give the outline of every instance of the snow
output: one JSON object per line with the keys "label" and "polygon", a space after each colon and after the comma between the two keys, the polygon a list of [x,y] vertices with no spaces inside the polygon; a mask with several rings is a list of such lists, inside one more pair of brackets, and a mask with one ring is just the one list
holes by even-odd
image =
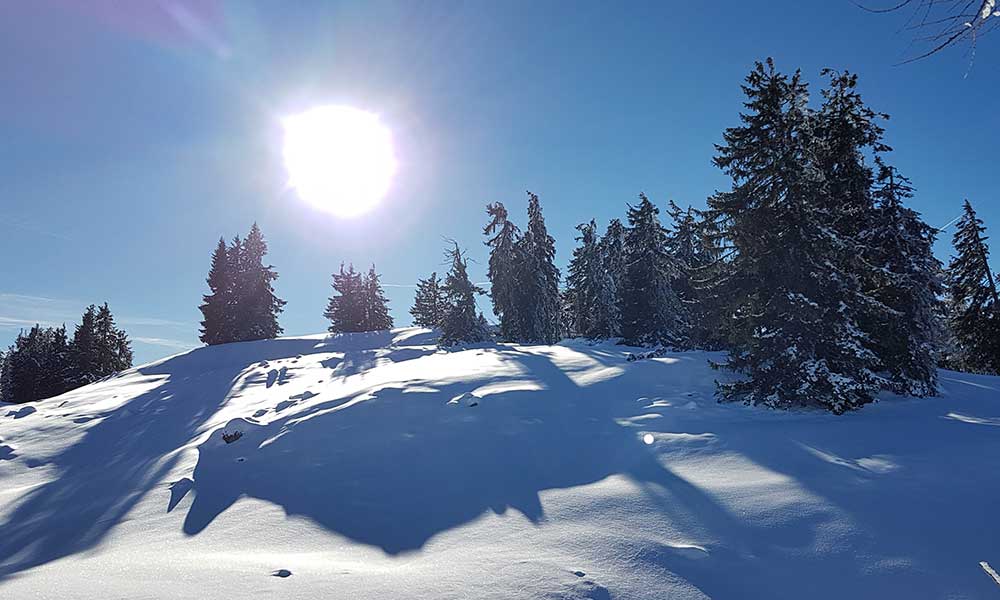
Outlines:
{"label": "snow", "polygon": [[[883,396],[881,402],[841,417],[818,411],[778,412],[713,401],[714,379],[726,374],[709,368],[715,353],[675,352],[628,363],[626,355],[639,349],[570,341],[554,346],[488,345],[441,351],[431,330],[410,328],[378,333],[290,338],[203,348],[171,357],[31,406],[0,406],[0,598],[189,598],[194,597],[407,598],[985,598],[1000,591],[982,564],[1000,564],[997,459],[1000,454],[1000,378],[942,371],[942,397],[921,400]],[[222,433],[243,433],[227,444]]]}

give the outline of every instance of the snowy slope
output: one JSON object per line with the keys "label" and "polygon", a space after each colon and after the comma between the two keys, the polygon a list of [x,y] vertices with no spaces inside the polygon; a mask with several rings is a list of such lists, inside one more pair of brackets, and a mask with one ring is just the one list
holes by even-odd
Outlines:
{"label": "snowy slope", "polygon": [[[809,411],[783,413],[714,403],[710,354],[694,352],[626,363],[623,347],[568,342],[558,346],[488,345],[456,351],[439,351],[429,330],[403,329],[385,333],[295,338],[204,348],[153,363],[33,406],[0,406],[0,597],[7,598],[962,598],[1000,598],[1000,589],[978,564],[982,560],[1000,568],[1000,378],[943,372],[943,397],[921,400],[891,398],[844,417]],[[244,436],[226,445],[221,434],[237,430]]]}

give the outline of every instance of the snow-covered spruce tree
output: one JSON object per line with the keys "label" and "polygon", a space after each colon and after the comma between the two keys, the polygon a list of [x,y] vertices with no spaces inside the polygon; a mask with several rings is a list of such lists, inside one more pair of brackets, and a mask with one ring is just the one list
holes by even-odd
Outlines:
{"label": "snow-covered spruce tree", "polygon": [[937,389],[937,348],[941,330],[939,319],[939,298],[943,292],[940,262],[932,255],[936,230],[925,223],[916,212],[904,206],[903,201],[913,196],[910,181],[877,157],[876,162],[878,170],[874,195],[877,201],[874,217],[866,231],[861,235],[867,263],[872,267],[869,283],[873,297],[887,307],[885,319],[872,327],[871,339],[882,370],[887,373],[885,386],[896,393],[918,396],[936,395]]}
{"label": "snow-covered spruce tree", "polygon": [[607,324],[608,337],[616,337],[621,335],[621,291],[626,270],[625,255],[625,239],[626,229],[618,218],[611,220],[599,242],[599,247],[605,271],[608,276],[610,286],[602,291],[602,297],[597,301],[602,311],[606,311],[605,319]]}
{"label": "snow-covered spruce tree", "polygon": [[866,163],[865,153],[883,153],[891,150],[882,140],[884,131],[877,120],[888,119],[888,115],[876,112],[866,105],[856,90],[857,75],[824,68],[822,74],[829,77],[829,83],[822,91],[824,101],[819,111],[812,113],[812,158],[816,166],[822,173],[825,184],[824,207],[831,218],[831,223],[846,245],[855,244],[855,248],[844,253],[859,262],[851,267],[861,273],[867,268],[861,262],[864,247],[859,236],[861,232],[871,227],[875,212],[872,190],[875,175],[871,166]]}
{"label": "snow-covered spruce tree", "polygon": [[230,264],[227,255],[227,247],[224,239],[220,237],[218,244],[212,256],[211,266],[207,279],[210,293],[203,296],[203,303],[199,308],[203,315],[200,340],[207,345],[214,345],[230,341],[226,318],[228,313],[229,296],[232,290],[232,275],[229,270]]}
{"label": "snow-covered spruce tree", "polygon": [[106,302],[98,309],[95,319],[96,347],[93,363],[95,370],[93,374],[95,378],[102,378],[132,366],[132,353],[127,336],[124,331],[116,327],[113,316]]}
{"label": "snow-covered spruce tree", "polygon": [[668,251],[666,230],[662,226],[659,219],[659,209],[641,192],[638,206],[628,206],[628,218],[629,224],[625,234],[625,271],[619,292],[621,301],[621,335],[624,343],[632,345],[660,344],[680,346],[685,345],[686,319],[683,307],[673,287],[673,279],[682,275],[681,269],[676,259]]}
{"label": "snow-covered spruce tree", "polygon": [[246,302],[246,284],[243,240],[237,235],[232,240],[226,253],[228,266],[227,270],[230,276],[228,292],[224,295],[226,299],[225,305],[224,330],[225,334],[221,343],[243,341],[248,330]]}
{"label": "snow-covered spruce tree", "polygon": [[500,328],[500,340],[505,341],[513,341],[520,338],[522,315],[518,314],[520,286],[518,278],[523,261],[521,256],[520,233],[516,225],[508,219],[508,212],[502,203],[487,204],[486,210],[491,220],[484,229],[484,235],[491,236],[484,242],[490,249],[487,275],[491,285],[490,296],[495,314],[499,316]]}
{"label": "snow-covered spruce tree", "polygon": [[[900,178],[878,156],[891,150],[882,140],[883,130],[878,121],[889,117],[866,106],[856,90],[857,75],[827,69],[822,72],[831,79],[823,93],[825,103],[815,116],[814,153],[826,185],[826,209],[833,218],[831,226],[845,246],[839,264],[845,273],[852,273],[861,283],[863,294],[854,297],[859,323],[878,359],[877,368],[886,375],[882,386],[895,392],[922,396],[936,393],[936,299],[941,290],[939,278],[940,266],[931,253],[934,231],[921,221],[916,213],[903,206],[903,201],[912,196],[912,189],[905,178]],[[874,187],[876,174],[864,159],[868,153],[876,156],[878,185]]]}
{"label": "snow-covered spruce tree", "polygon": [[0,376],[2,380],[2,394],[0,400],[12,403],[28,402],[56,396],[77,386],[72,379],[72,367],[67,336],[65,327],[47,328],[36,324],[27,332],[21,331],[2,361],[2,372]]}
{"label": "snow-covered spruce tree", "polygon": [[491,337],[482,315],[477,315],[475,299],[475,294],[484,292],[469,280],[466,261],[457,243],[454,243],[454,247],[448,250],[446,254],[452,265],[445,279],[444,290],[447,301],[447,310],[441,324],[440,345],[449,346],[462,343],[472,343],[486,341]]}
{"label": "snow-covered spruce tree", "polygon": [[595,220],[576,226],[581,234],[577,239],[581,244],[574,251],[568,270],[567,283],[564,303],[566,307],[565,318],[570,319],[566,329],[576,335],[597,339],[602,339],[615,336],[617,327],[617,301],[614,281],[607,271]]}
{"label": "snow-covered spruce tree", "polygon": [[346,271],[343,263],[341,263],[339,272],[332,275],[333,280],[332,284],[335,294],[329,298],[328,305],[324,315],[331,323],[327,330],[333,333],[359,332],[364,330],[365,312],[365,299],[364,284],[362,274],[354,270],[353,264],[349,265]]}
{"label": "snow-covered spruce tree", "polygon": [[93,304],[86,308],[81,318],[81,322],[75,327],[70,353],[72,358],[73,370],[73,380],[76,385],[85,385],[96,380],[97,376],[97,357],[98,347],[96,323],[97,309]]}
{"label": "snow-covered spruce tree", "polygon": [[368,273],[363,279],[362,283],[364,306],[364,320],[362,326],[362,331],[379,331],[391,329],[393,325],[393,320],[389,313],[388,300],[385,296],[374,263]]}
{"label": "snow-covered spruce tree", "polygon": [[437,272],[432,272],[428,278],[418,280],[414,303],[410,310],[415,325],[423,327],[440,327],[442,323],[447,307],[447,303],[441,281],[437,276]]}
{"label": "snow-covered spruce tree", "polygon": [[554,344],[560,337],[560,319],[559,272],[554,263],[555,251],[554,240],[547,232],[538,196],[528,191],[528,225],[519,243],[521,263],[517,273],[517,282],[520,290],[517,296],[517,312],[520,316],[520,329],[517,341],[529,343]]}
{"label": "snow-covered spruce tree", "polygon": [[592,329],[593,311],[596,301],[596,283],[593,279],[595,265],[603,272],[603,263],[598,245],[595,220],[577,225],[576,229],[581,233],[575,239],[580,243],[573,251],[568,270],[564,295],[565,316],[570,320],[566,324],[567,330],[578,336],[589,337]]}
{"label": "snow-covered spruce tree", "polygon": [[965,200],[963,217],[958,221],[953,241],[957,255],[952,258],[947,269],[947,283],[949,295],[949,325],[958,347],[957,365],[967,370],[985,373],[1000,373],[1000,301],[995,278],[989,267],[989,251],[983,223],[977,216],[971,204]]}
{"label": "snow-covered spruce tree", "polygon": [[674,278],[672,282],[675,293],[683,305],[688,318],[687,345],[698,348],[714,348],[719,346],[719,323],[709,290],[721,252],[704,227],[703,213],[689,206],[684,210],[671,200],[667,211],[674,225],[667,233],[667,248],[682,270],[680,276]]}
{"label": "snow-covered spruce tree", "polygon": [[845,255],[856,247],[843,239],[835,227],[838,218],[830,213],[827,185],[815,159],[814,118],[808,108],[808,91],[798,72],[790,77],[776,72],[770,58],[765,64],[757,63],[742,87],[748,98],[741,126],[727,129],[713,162],[732,178],[732,189],[709,198],[709,206],[735,250],[726,290],[735,301],[731,306],[733,339],[727,367],[746,376],[743,380],[719,385],[720,397],[775,407],[813,404],[840,414],[874,400],[880,384],[872,369],[877,361],[859,324],[858,298],[864,296],[856,276],[843,270]]}
{"label": "snow-covered spruce tree", "polygon": [[243,242],[240,262],[241,266],[239,276],[242,284],[238,286],[241,293],[240,304],[243,326],[240,341],[276,338],[283,331],[278,322],[278,316],[282,311],[286,302],[275,295],[273,283],[279,276],[271,265],[264,265],[263,260],[267,253],[267,244],[257,224],[253,223],[252,228]]}

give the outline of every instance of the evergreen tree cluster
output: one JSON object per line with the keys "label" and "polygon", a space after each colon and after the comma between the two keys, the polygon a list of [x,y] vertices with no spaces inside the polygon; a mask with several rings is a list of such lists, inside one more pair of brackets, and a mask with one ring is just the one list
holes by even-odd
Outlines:
{"label": "evergreen tree cluster", "polygon": [[596,222],[578,225],[580,245],[574,250],[563,298],[568,334],[595,339],[618,338],[629,345],[655,345],[679,347],[709,347],[714,342],[709,338],[715,331],[704,285],[719,254],[712,239],[699,220],[701,213],[692,208],[682,209],[671,201],[669,205],[672,228],[662,226],[658,209],[645,194],[639,194],[639,204],[627,207],[627,227],[616,218],[610,222],[603,236],[598,236]]}
{"label": "evergreen tree cluster", "polygon": [[538,196],[528,191],[528,225],[523,234],[509,218],[506,208],[500,203],[489,204],[486,209],[490,221],[484,229],[490,251],[488,274],[491,286],[490,295],[495,312],[500,319],[499,334],[501,341],[554,344],[561,337],[563,308],[559,288],[560,274],[554,263],[555,255],[555,242],[547,231]]}
{"label": "evergreen tree cluster", "polygon": [[130,342],[125,331],[116,327],[112,313],[106,303],[98,308],[92,305],[87,308],[70,340],[65,326],[55,327],[43,327],[37,324],[26,332],[22,331],[7,352],[0,355],[0,402],[21,403],[53,397],[131,367],[133,358]]}
{"label": "evergreen tree cluster", "polygon": [[[781,73],[770,59],[756,64],[741,86],[746,98],[739,125],[726,130],[712,162],[731,179],[730,187],[709,197],[706,211],[667,203],[668,225],[661,223],[660,210],[644,193],[600,234],[595,220],[580,224],[564,288],[538,196],[528,191],[527,222],[522,232],[501,202],[486,205],[489,295],[499,325],[493,330],[476,307],[476,295],[486,293],[469,279],[467,257],[455,242],[446,251],[448,270],[442,281],[436,272],[419,281],[411,313],[416,325],[440,329],[442,345],[480,342],[495,337],[504,342],[552,344],[565,334],[659,348],[727,350],[727,359],[717,366],[742,376],[718,387],[719,398],[775,407],[819,406],[840,414],[873,401],[881,390],[916,396],[936,395],[938,364],[979,372],[1000,373],[1000,301],[983,225],[967,201],[954,238],[957,255],[945,269],[931,252],[938,232],[906,205],[915,192],[909,180],[889,163],[882,122],[889,117],[870,108],[857,92],[857,75],[824,69],[820,106],[811,106],[809,87],[799,72]],[[278,275],[262,261],[267,249],[256,223],[245,239],[219,243],[213,258],[204,305],[203,340],[208,344],[273,337],[282,331],[276,321],[284,303],[273,294],[272,282]],[[332,333],[389,329],[393,321],[374,265],[365,275],[341,264],[326,312]],[[37,333],[35,344],[60,346],[58,332]]]}
{"label": "evergreen tree cluster", "polygon": [[346,270],[342,263],[339,272],[333,275],[333,288],[337,295],[331,297],[324,315],[331,323],[327,330],[334,333],[377,331],[391,329],[394,322],[389,314],[388,301],[384,294],[374,264],[365,275],[356,271],[351,264]]}
{"label": "evergreen tree cluster", "polygon": [[275,338],[283,331],[278,322],[278,317],[286,302],[276,296],[272,283],[279,277],[273,266],[263,264],[268,248],[258,224],[254,223],[244,240],[237,235],[228,246],[221,237],[212,257],[211,267],[207,280],[210,293],[204,296],[200,309],[203,315],[200,339],[207,345]]}
{"label": "evergreen tree cluster", "polygon": [[724,366],[746,377],[719,387],[721,397],[776,407],[799,405],[823,406],[839,414],[874,400],[880,388],[919,396],[936,393],[937,304],[941,287],[939,266],[930,251],[936,233],[902,202],[913,194],[910,185],[882,158],[890,149],[882,140],[881,115],[866,107],[856,90],[856,75],[829,71],[821,108],[810,108],[808,88],[800,73],[782,74],[769,61],[757,64],[742,86],[747,99],[740,126],[727,129],[714,161],[732,180],[732,189],[710,197],[706,218],[728,248],[714,284],[716,298],[726,298],[719,306],[729,357]]}
{"label": "evergreen tree cluster", "polygon": [[440,345],[449,346],[464,343],[476,343],[486,341],[492,338],[489,324],[481,313],[477,313],[475,295],[485,293],[469,279],[466,258],[457,243],[453,242],[445,252],[446,261],[450,266],[443,281],[439,279],[435,271],[429,277],[418,281],[414,303],[410,310],[416,325],[441,329]]}

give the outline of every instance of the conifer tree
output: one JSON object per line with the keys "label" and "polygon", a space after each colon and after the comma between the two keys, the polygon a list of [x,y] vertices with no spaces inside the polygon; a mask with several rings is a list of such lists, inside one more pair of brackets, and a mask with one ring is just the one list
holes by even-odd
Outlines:
{"label": "conifer tree", "polygon": [[500,339],[504,341],[514,341],[521,337],[522,324],[521,320],[522,316],[518,311],[521,305],[519,276],[523,263],[520,232],[515,224],[508,219],[508,212],[502,203],[487,204],[486,210],[491,219],[490,223],[484,228],[484,235],[490,236],[485,243],[490,249],[490,254],[487,273],[491,286],[490,295],[494,311],[499,318]]}
{"label": "conifer tree", "polygon": [[608,337],[621,336],[621,293],[626,269],[625,256],[625,239],[626,229],[618,218],[610,221],[599,243],[599,247],[605,271],[609,279],[609,287],[603,291],[603,295],[599,301],[600,306],[607,311],[606,317]]}
{"label": "conifer tree", "polygon": [[56,396],[68,391],[74,387],[73,378],[74,374],[70,342],[64,324],[58,327],[49,329],[49,335],[42,363],[42,392],[41,397],[46,398]]}
{"label": "conifer tree", "polygon": [[957,224],[953,242],[957,255],[952,258],[947,269],[947,283],[949,294],[949,324],[959,350],[958,363],[964,368],[975,372],[1000,373],[1000,303],[996,281],[989,264],[989,251],[984,225],[967,199],[963,208],[963,215]]}
{"label": "conifer tree", "polygon": [[414,319],[414,324],[418,326],[435,328],[441,326],[447,307],[447,302],[441,282],[435,271],[428,278],[418,280],[414,303],[410,311]]}
{"label": "conifer tree", "polygon": [[561,329],[560,320],[559,272],[554,263],[555,251],[554,239],[548,235],[537,194],[528,192],[528,225],[518,245],[520,249],[521,267],[518,271],[518,283],[520,287],[516,310],[520,317],[519,342],[552,344],[558,341]]}
{"label": "conifer tree", "polygon": [[275,295],[273,283],[279,276],[272,265],[264,265],[263,260],[268,250],[266,242],[255,221],[243,243],[239,256],[240,269],[238,274],[239,282],[237,288],[240,296],[238,301],[241,326],[239,340],[273,339],[283,331],[278,322],[278,316],[282,311],[286,302]]}
{"label": "conifer tree", "polygon": [[203,304],[199,307],[205,319],[201,323],[201,331],[200,340],[207,345],[212,345],[224,343],[231,341],[230,333],[227,329],[230,297],[232,290],[232,274],[229,269],[230,263],[227,254],[227,247],[224,239],[220,237],[217,247],[213,253],[211,266],[207,280],[210,294],[203,296]]}
{"label": "conifer tree", "polygon": [[469,280],[466,261],[457,243],[454,243],[454,247],[445,253],[452,264],[444,282],[444,289],[448,304],[448,308],[441,325],[440,345],[447,346],[463,343],[473,343],[489,340],[490,334],[485,325],[485,318],[476,313],[475,294],[484,292]]}
{"label": "conifer tree", "polygon": [[595,339],[612,337],[616,334],[617,318],[617,302],[614,283],[606,267],[595,220],[576,226],[581,235],[576,238],[581,244],[574,250],[568,271],[567,284],[564,303],[566,307],[567,329],[574,334]]}
{"label": "conifer tree", "polygon": [[934,395],[937,390],[937,348],[940,337],[939,298],[943,291],[940,262],[932,255],[936,230],[925,223],[916,212],[904,206],[903,201],[913,196],[910,181],[877,157],[878,175],[874,196],[878,203],[871,225],[861,236],[871,273],[869,284],[873,296],[888,309],[882,322],[872,324],[872,339],[881,369],[888,373],[885,387],[897,393],[918,396]]}
{"label": "conifer tree", "polygon": [[713,268],[719,257],[719,251],[705,230],[702,212],[690,206],[683,210],[671,199],[667,211],[673,222],[673,226],[667,235],[667,248],[676,261],[681,273],[672,280],[674,291],[683,306],[688,319],[687,340],[689,346],[699,348],[711,348],[718,345],[719,325],[707,289],[713,275]]}
{"label": "conifer tree", "polygon": [[97,312],[96,305],[90,304],[82,315],[80,324],[75,327],[71,351],[74,368],[74,382],[79,385],[85,385],[96,380],[98,370],[97,359],[98,345],[96,320]]}
{"label": "conifer tree", "polygon": [[96,346],[94,358],[94,374],[99,378],[104,377],[118,370],[117,351],[117,331],[112,314],[107,303],[105,303],[99,307],[95,318]]}
{"label": "conifer tree", "polygon": [[75,387],[72,380],[71,360],[65,327],[49,328],[36,324],[26,332],[22,330],[6,354],[0,366],[0,400],[12,403],[21,403],[39,400],[59,395]]}
{"label": "conifer tree", "polygon": [[629,225],[625,235],[625,271],[620,291],[621,305],[621,333],[624,343],[635,345],[658,344],[683,345],[685,341],[686,318],[683,307],[673,287],[673,280],[681,275],[681,269],[675,258],[668,251],[666,232],[659,220],[659,211],[645,195],[640,192],[638,206],[628,206],[628,217]]}
{"label": "conifer tree", "polygon": [[770,58],[765,65],[758,62],[744,84],[748,112],[741,115],[742,125],[727,130],[713,162],[732,178],[732,190],[713,196],[708,203],[734,249],[727,291],[735,301],[728,309],[732,315],[733,345],[726,366],[747,376],[742,380],[718,386],[722,397],[771,406],[816,405],[840,413],[873,401],[880,384],[871,367],[877,362],[868,338],[859,325],[861,299],[868,304],[855,274],[845,271],[846,255],[857,248],[851,239],[845,239],[829,209],[834,203],[815,157],[814,116],[809,110],[807,88],[798,72],[790,77],[776,72]]}
{"label": "conifer tree", "polygon": [[[824,101],[819,111],[811,114],[810,157],[816,169],[822,172],[825,185],[823,207],[828,214],[829,221],[845,244],[855,244],[855,248],[844,254],[849,258],[863,257],[860,233],[871,227],[875,212],[873,193],[874,172],[865,159],[866,153],[883,153],[891,150],[882,140],[884,131],[877,121],[888,118],[887,114],[876,112],[866,105],[857,91],[857,75],[825,68],[821,74],[829,77],[829,83],[822,91]],[[860,272],[865,268],[862,263],[850,266]]]}
{"label": "conifer tree", "polygon": [[331,323],[328,329],[331,333],[364,332],[366,313],[364,284],[362,274],[355,271],[352,263],[346,270],[341,262],[339,273],[333,274],[333,288],[336,294],[329,299],[328,306],[324,315]]}
{"label": "conifer tree", "polygon": [[373,263],[368,273],[362,280],[362,285],[364,308],[364,319],[362,325],[362,331],[378,331],[392,329],[393,323],[387,304],[388,300],[385,296],[380,283],[379,278]]}
{"label": "conifer tree", "polygon": [[581,234],[575,239],[581,243],[573,251],[567,274],[565,298],[569,321],[566,325],[568,330],[578,335],[587,336],[592,328],[593,309],[596,303],[596,283],[592,280],[595,269],[593,265],[596,263],[603,272],[603,263],[595,234],[596,222],[592,220],[588,223],[579,224],[576,228]]}
{"label": "conifer tree", "polygon": [[227,300],[226,305],[226,315],[223,319],[226,325],[224,343],[243,341],[248,339],[247,334],[249,327],[247,320],[246,283],[245,259],[242,239],[237,235],[233,239],[226,253],[228,266],[227,270],[230,276],[229,289],[225,296]]}
{"label": "conifer tree", "polygon": [[731,303],[729,291],[732,249],[725,246],[723,228],[712,211],[695,211],[697,218],[696,229],[702,256],[703,264],[689,272],[689,280],[698,300],[690,312],[692,344],[697,347],[709,350],[718,350],[725,349],[734,336],[731,326],[732,319],[726,309]]}

